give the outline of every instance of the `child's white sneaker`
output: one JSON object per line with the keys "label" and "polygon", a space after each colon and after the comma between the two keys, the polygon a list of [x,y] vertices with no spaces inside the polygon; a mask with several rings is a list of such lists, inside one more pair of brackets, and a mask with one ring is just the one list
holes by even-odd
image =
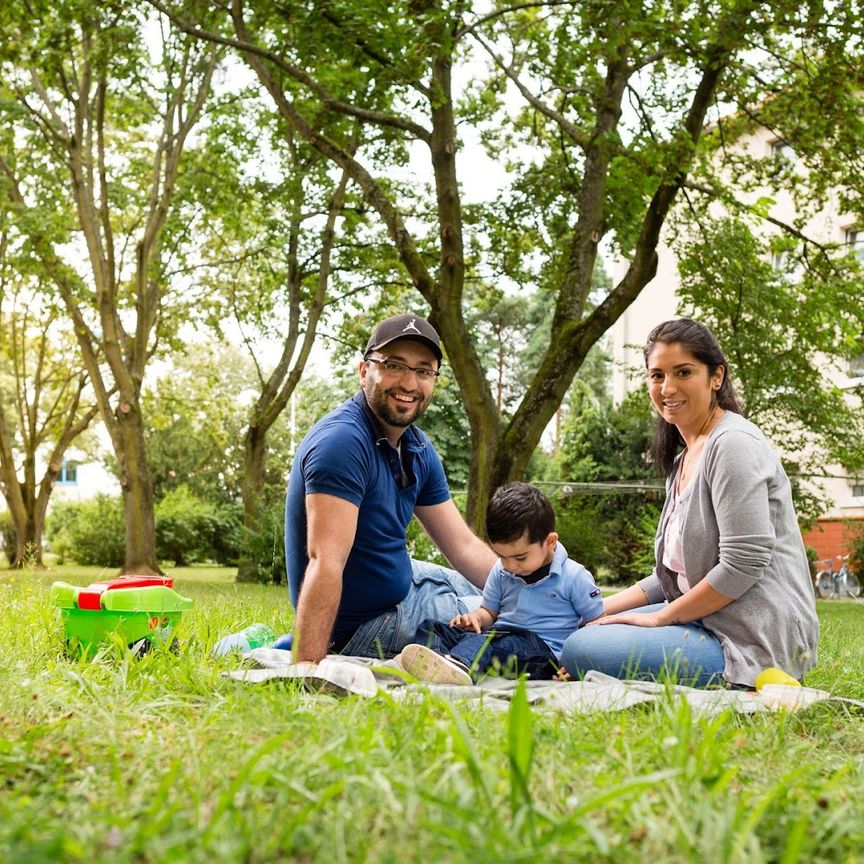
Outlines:
{"label": "child's white sneaker", "polygon": [[452,658],[443,656],[421,644],[410,644],[404,647],[397,659],[404,670],[418,679],[432,683],[455,685],[472,685],[473,681],[469,671],[462,663]]}

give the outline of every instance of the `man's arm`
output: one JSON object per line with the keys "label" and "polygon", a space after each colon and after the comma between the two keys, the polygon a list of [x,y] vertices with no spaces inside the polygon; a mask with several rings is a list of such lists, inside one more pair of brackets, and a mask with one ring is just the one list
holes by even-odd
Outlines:
{"label": "man's arm", "polygon": [[306,496],[308,563],[300,593],[295,626],[295,661],[319,662],[326,654],[341,598],[344,568],[355,538],[359,509],[353,503],[331,495],[315,493]]}
{"label": "man's arm", "polygon": [[439,504],[415,508],[415,514],[426,532],[451,565],[455,569],[480,588],[484,586],[488,575],[497,558],[490,548],[470,530],[452,500],[448,500]]}

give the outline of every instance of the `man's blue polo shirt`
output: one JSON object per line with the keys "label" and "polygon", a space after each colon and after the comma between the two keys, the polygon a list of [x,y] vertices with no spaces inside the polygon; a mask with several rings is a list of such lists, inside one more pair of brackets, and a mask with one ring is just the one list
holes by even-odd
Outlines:
{"label": "man's blue polo shirt", "polygon": [[[413,575],[406,543],[406,530],[416,506],[428,506],[446,502],[451,496],[440,459],[428,437],[414,426],[407,427],[400,440],[403,457],[401,467],[396,449],[386,440],[361,391],[314,425],[298,448],[290,474],[286,499],[285,543],[288,584],[295,609],[308,562],[305,499],[309,493],[323,493],[347,500],[359,507],[356,536],[343,572],[342,596],[333,633],[336,643],[349,638],[360,625],[394,607],[407,595]],[[403,467],[407,482],[400,486],[395,476]]]}
{"label": "man's blue polo shirt", "polygon": [[495,630],[520,629],[531,631],[541,638],[559,659],[564,641],[584,622],[600,616],[604,610],[601,594],[590,572],[580,564],[569,559],[565,547],[559,541],[556,545],[549,574],[535,583],[528,584],[521,578],[502,568],[499,560],[492,568],[483,593],[482,606],[499,614],[494,625]]}

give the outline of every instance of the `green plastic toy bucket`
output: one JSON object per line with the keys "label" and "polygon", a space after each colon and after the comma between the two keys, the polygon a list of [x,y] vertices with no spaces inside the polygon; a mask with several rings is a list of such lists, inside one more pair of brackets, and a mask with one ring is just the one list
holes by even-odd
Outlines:
{"label": "green plastic toy bucket", "polygon": [[192,608],[192,600],[181,596],[171,588],[169,579],[148,580],[140,577],[122,577],[118,579],[81,588],[62,582],[54,583],[51,590],[51,603],[59,608],[68,646],[72,649],[87,652],[111,640],[111,634],[118,634],[127,645],[145,650],[155,644],[170,642],[184,612]]}

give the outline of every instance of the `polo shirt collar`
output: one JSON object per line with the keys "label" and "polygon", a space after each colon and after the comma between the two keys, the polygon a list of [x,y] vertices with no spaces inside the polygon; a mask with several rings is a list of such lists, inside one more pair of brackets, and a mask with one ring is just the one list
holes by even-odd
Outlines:
{"label": "polo shirt collar", "polygon": [[541,579],[535,582],[528,583],[521,577],[504,570],[508,577],[521,581],[525,584],[526,588],[532,588],[539,585],[542,585],[551,579],[562,574],[564,565],[568,558],[567,551],[558,540],[553,556],[548,574]]}
{"label": "polo shirt collar", "polygon": [[566,549],[560,541],[557,541],[555,550],[553,556],[552,565],[550,575],[558,575],[562,574],[566,563],[569,557]]}

